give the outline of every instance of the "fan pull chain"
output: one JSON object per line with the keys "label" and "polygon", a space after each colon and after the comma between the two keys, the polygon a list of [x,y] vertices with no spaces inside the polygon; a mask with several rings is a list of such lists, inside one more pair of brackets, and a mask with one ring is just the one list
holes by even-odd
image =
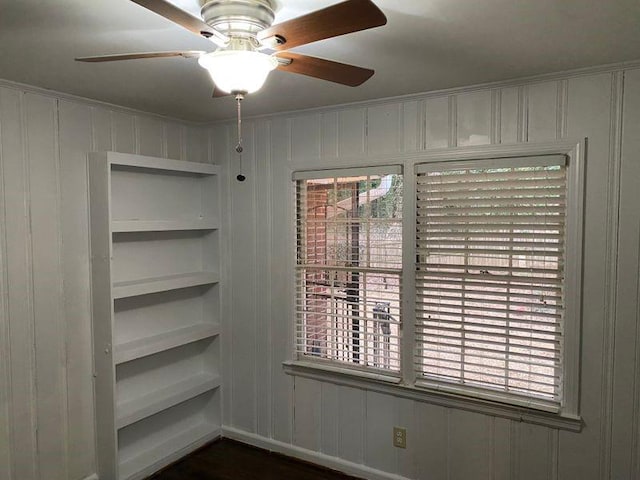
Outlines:
{"label": "fan pull chain", "polygon": [[242,172],[242,155],[243,151],[242,140],[242,131],[241,108],[241,103],[245,96],[241,93],[237,93],[235,97],[237,102],[237,122],[238,142],[234,150],[238,153],[240,162],[240,172],[236,177],[239,182],[245,181],[246,179]]}

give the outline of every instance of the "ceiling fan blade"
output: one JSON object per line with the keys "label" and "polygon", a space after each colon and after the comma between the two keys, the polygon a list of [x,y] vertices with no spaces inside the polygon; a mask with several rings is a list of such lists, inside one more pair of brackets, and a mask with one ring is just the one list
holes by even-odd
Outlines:
{"label": "ceiling fan blade", "polygon": [[[270,27],[258,33],[258,39],[272,45],[274,49],[279,50],[287,49],[325,39],[384,25],[387,23],[386,15],[370,0],[349,0],[279,24]],[[285,41],[279,44],[275,44],[266,39],[279,37]]]}
{"label": "ceiling fan blade", "polygon": [[[278,70],[305,75],[353,87],[361,85],[374,74],[374,70],[364,68],[323,59],[290,52],[275,53],[276,58],[284,60],[279,63]],[[289,59],[291,63],[284,63]]]}
{"label": "ceiling fan blade", "polygon": [[135,3],[187,29],[193,33],[208,38],[221,47],[225,46],[229,43],[229,38],[211,27],[202,20],[179,8],[173,4],[166,0],[130,0]]}
{"label": "ceiling fan blade", "polygon": [[151,58],[177,57],[192,58],[196,58],[206,53],[205,51],[167,51],[165,52],[153,52],[139,53],[117,54],[100,56],[80,57],[76,58],[75,61],[86,62],[105,62],[127,60]]}

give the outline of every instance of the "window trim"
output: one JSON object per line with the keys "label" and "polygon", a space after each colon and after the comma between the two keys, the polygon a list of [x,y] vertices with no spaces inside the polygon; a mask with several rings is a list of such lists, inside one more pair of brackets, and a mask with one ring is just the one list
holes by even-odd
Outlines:
{"label": "window trim", "polygon": [[[404,326],[403,312],[405,311],[402,293],[404,287],[402,283],[405,277],[405,258],[403,253],[401,270],[391,272],[400,278],[401,285],[400,294],[400,324],[399,328],[400,370],[387,373],[384,369],[362,366],[357,364],[351,365],[347,363],[329,359],[308,357],[310,360],[294,360],[304,363],[316,365],[318,369],[324,370],[328,367],[363,377],[371,378],[384,379],[393,383],[400,383],[403,374],[404,350],[403,346],[402,333]],[[297,189],[296,182],[303,180],[321,179],[334,177],[341,178],[375,175],[400,175],[404,178],[404,166],[398,163],[388,164],[382,165],[293,171],[291,176],[294,186],[294,195],[297,203]],[[296,330],[299,324],[299,313],[296,309],[294,301],[293,312],[293,335],[292,358],[300,358],[296,343],[298,340]],[[385,268],[354,267],[346,270],[350,271],[373,272],[383,272]],[[297,276],[300,266],[296,260],[294,264],[294,292],[297,288]],[[294,231],[298,221],[297,214],[294,208],[294,217],[293,221]],[[403,243],[404,250],[404,235],[406,222],[402,221]],[[317,266],[321,270],[331,270],[331,267]],[[407,213],[403,204],[402,214]]]}
{"label": "window trim", "polygon": [[283,371],[288,375],[360,389],[431,404],[449,408],[454,408],[507,419],[550,427],[572,432],[580,432],[583,426],[583,422],[580,416],[563,413],[554,413],[511,404],[505,404],[492,400],[456,394],[452,392],[427,390],[416,386],[407,385],[395,377],[387,379],[382,375],[369,374],[365,372],[309,362],[295,361],[283,361]]}
{"label": "window trim", "polygon": [[388,175],[392,174],[403,175],[403,167],[399,164],[377,166],[379,165],[361,167],[345,168],[335,168],[323,170],[319,169],[294,171],[292,174],[292,181],[303,180],[307,180],[320,179],[332,177],[345,177],[373,175]]}
{"label": "window trim", "polygon": [[[420,163],[416,164],[414,168],[416,175],[447,170],[457,170],[502,168],[541,167],[556,165],[565,167],[565,176],[567,180],[566,197],[569,198],[570,194],[568,186],[570,169],[569,160],[566,155],[548,154],[550,155],[521,155],[511,158],[472,159],[459,161]],[[440,390],[454,393],[467,394],[476,397],[557,413],[563,408],[564,395],[561,403],[554,401],[498,389],[484,388],[479,386],[443,381],[427,376],[419,376],[416,381],[416,386],[423,388]],[[567,201],[565,220],[572,216],[575,210],[571,201]],[[565,388],[564,379],[564,363],[566,351],[563,347],[563,354],[561,358],[563,362],[563,382],[560,387],[563,392]],[[566,291],[568,277],[565,270],[564,281],[561,286]],[[571,226],[567,221],[565,230],[568,237]],[[565,254],[565,267],[569,261],[569,255]],[[566,292],[563,299],[566,306]],[[417,212],[413,220],[417,221]],[[568,318],[565,310],[564,319]],[[413,348],[419,347],[416,342]],[[414,309],[418,306],[416,302]]]}
{"label": "window trim", "polygon": [[[433,150],[386,156],[371,155],[351,160],[360,164],[345,165],[345,168],[309,167],[303,172],[293,172],[293,178],[314,173],[324,175],[332,172],[367,171],[386,166],[402,164],[404,180],[403,217],[403,264],[401,302],[403,317],[401,349],[401,379],[398,384],[397,377],[364,373],[335,365],[320,365],[313,362],[290,360],[282,364],[286,374],[374,391],[451,408],[456,408],[576,432],[581,431],[583,423],[579,413],[582,286],[583,269],[585,156],[587,139],[576,140],[564,140],[542,143],[528,143],[505,145],[489,145]],[[501,402],[499,398],[487,399],[492,395],[473,395],[443,389],[423,381],[416,382],[413,361],[415,338],[415,320],[412,313],[415,305],[415,273],[414,269],[416,224],[414,220],[417,172],[419,165],[437,162],[456,162],[473,160],[504,159],[527,156],[533,156],[562,155],[567,157],[567,197],[568,205],[566,245],[570,245],[572,254],[567,256],[565,268],[566,278],[565,310],[568,321],[565,325],[565,339],[563,391],[563,402],[560,412],[549,412],[531,402],[520,405]],[[294,330],[295,318],[292,311],[290,323],[290,332]]]}

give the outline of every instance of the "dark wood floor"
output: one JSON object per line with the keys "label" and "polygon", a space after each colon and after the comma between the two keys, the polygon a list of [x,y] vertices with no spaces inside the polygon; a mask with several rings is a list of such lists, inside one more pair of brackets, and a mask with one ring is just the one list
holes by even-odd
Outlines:
{"label": "dark wood floor", "polygon": [[222,439],[208,445],[151,477],[154,480],[282,480],[288,479],[303,480],[352,480],[356,478],[306,463],[230,440]]}

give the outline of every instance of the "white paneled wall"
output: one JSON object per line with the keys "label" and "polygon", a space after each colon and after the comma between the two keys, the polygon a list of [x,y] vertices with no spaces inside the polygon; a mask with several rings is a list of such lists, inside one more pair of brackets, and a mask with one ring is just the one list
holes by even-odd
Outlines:
{"label": "white paneled wall", "polygon": [[10,84],[1,84],[0,92],[0,480],[80,480],[95,472],[95,455],[90,312],[90,293],[86,154],[90,151],[112,150],[196,161],[208,161],[207,132],[203,129],[160,118],[46,93]]}
{"label": "white paneled wall", "polygon": [[[204,128],[5,83],[0,84],[0,471],[0,480],[83,480],[95,471],[95,442],[92,382],[86,152],[111,150],[222,164],[223,259],[222,284],[223,421],[229,435],[374,478],[404,478],[426,480],[554,480],[623,480],[640,478],[640,166],[640,69],[613,68],[541,79],[261,118],[245,121],[244,183],[238,183],[239,161],[231,152],[236,140],[232,123]],[[582,347],[581,411],[585,425],[580,434],[283,374],[282,362],[291,358],[294,248],[291,170],[384,163],[392,157],[410,167],[420,151],[499,143],[534,142],[588,137]],[[407,450],[397,449],[390,444],[393,425],[407,427]]]}
{"label": "white paneled wall", "polygon": [[[248,178],[244,184],[235,181],[239,160],[230,154],[235,134],[232,124],[212,126],[209,137],[217,158],[225,162],[224,184],[227,219],[224,242],[227,281],[223,286],[225,332],[224,361],[224,421],[229,435],[337,467],[359,463],[371,478],[406,478],[426,480],[502,479],[507,480],[622,480],[640,478],[640,360],[639,331],[640,199],[640,71],[611,68],[499,85],[260,118],[246,121],[244,168]],[[418,151],[486,144],[540,142],[566,138],[579,140],[588,137],[582,333],[581,413],[585,424],[580,434],[500,418],[284,374],[281,363],[291,356],[294,245],[291,170],[380,163],[391,157],[410,167]],[[402,451],[391,446],[392,426],[406,426],[408,449]]]}

